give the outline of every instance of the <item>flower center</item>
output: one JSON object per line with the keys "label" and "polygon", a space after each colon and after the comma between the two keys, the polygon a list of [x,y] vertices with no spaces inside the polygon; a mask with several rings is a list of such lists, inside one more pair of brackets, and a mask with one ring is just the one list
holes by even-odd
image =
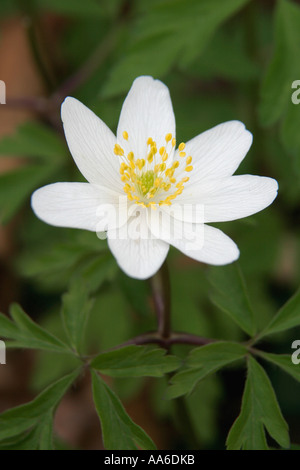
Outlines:
{"label": "flower center", "polygon": [[[184,171],[189,172],[193,170],[192,161],[192,156],[186,157],[185,144],[181,143],[178,148],[180,157],[182,162],[177,160],[170,162],[169,156],[176,145],[176,141],[169,132],[165,137],[166,144],[158,150],[156,143],[150,136],[147,140],[147,153],[144,158],[135,158],[134,154],[131,150],[126,156],[123,148],[118,144],[115,145],[114,150],[115,155],[121,157],[120,171],[121,179],[125,184],[123,188],[129,200],[146,207],[150,207],[156,209],[158,205],[171,205],[173,200],[183,191],[184,185],[190,178],[184,175],[178,182],[175,174],[178,167],[181,167],[181,173],[184,165]],[[124,140],[129,141],[129,134],[124,130],[123,135]],[[186,160],[182,166],[184,158]]]}

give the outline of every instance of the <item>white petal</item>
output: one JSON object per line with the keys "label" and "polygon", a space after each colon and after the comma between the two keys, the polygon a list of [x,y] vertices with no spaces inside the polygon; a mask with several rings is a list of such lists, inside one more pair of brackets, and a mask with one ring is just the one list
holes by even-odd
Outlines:
{"label": "white petal", "polygon": [[[181,209],[174,212],[174,217],[180,220],[184,220],[188,222],[205,222],[203,223],[230,221],[249,216],[263,210],[273,202],[277,195],[278,187],[277,181],[271,178],[251,175],[240,175],[218,180],[208,180],[197,185],[195,184],[185,189],[174,208],[178,207]],[[172,210],[172,206],[163,210],[170,212]]]}
{"label": "white petal", "polygon": [[108,232],[108,245],[121,269],[129,276],[138,279],[146,279],[154,275],[159,269],[163,263],[167,255],[169,249],[169,245],[161,240],[153,239],[121,239],[111,238]]}
{"label": "white petal", "polygon": [[[209,178],[214,178],[230,176],[235,172],[248,151],[252,143],[252,134],[246,130],[244,124],[239,121],[228,121],[204,132],[191,140],[187,142],[185,149],[187,156],[192,156],[192,160],[193,170],[188,175],[190,178],[190,182],[186,184],[186,187],[195,182],[199,182]],[[177,152],[174,157],[180,160],[177,156]]]}
{"label": "white petal", "polygon": [[114,147],[117,139],[104,122],[93,113],[90,109],[74,98],[67,97],[62,105],[61,113],[66,139],[71,153],[80,171],[89,182],[109,187],[117,191],[122,192],[122,184],[119,174],[119,160],[114,153]]}
{"label": "white petal", "polygon": [[[166,134],[171,133],[175,138],[175,119],[170,96],[168,88],[160,81],[147,76],[142,76],[135,80],[124,102],[122,109],[118,126],[117,135],[118,141],[122,147],[128,151],[133,151],[137,158],[145,158],[147,149],[146,141],[150,137],[156,142],[158,150],[162,146],[166,145],[165,138]],[[128,132],[129,137],[128,142],[124,141],[123,136],[124,131]]]}
{"label": "white petal", "polygon": [[41,188],[34,192],[32,196],[31,202],[33,210],[38,217],[45,222],[51,225],[57,226],[83,229],[102,232],[110,227],[120,226],[127,222],[126,211],[126,198],[120,200],[118,193],[87,183],[55,183]]}
{"label": "white petal", "polygon": [[191,258],[204,263],[215,265],[224,265],[235,261],[239,256],[239,251],[237,245],[226,235],[218,229],[204,224],[196,224],[184,223],[166,215],[162,218],[150,218],[149,226],[154,236],[160,236],[166,242],[172,245]]}

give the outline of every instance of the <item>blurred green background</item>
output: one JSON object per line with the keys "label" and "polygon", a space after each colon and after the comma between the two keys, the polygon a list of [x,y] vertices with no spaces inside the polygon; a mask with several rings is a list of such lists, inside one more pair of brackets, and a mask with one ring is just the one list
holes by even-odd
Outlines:
{"label": "blurred green background", "polygon": [[[30,316],[63,338],[59,317],[61,296],[77,278],[83,283],[94,300],[88,325],[87,347],[90,352],[97,352],[114,346],[155,327],[155,317],[148,283],[127,278],[119,269],[106,244],[91,233],[48,226],[34,216],[29,205],[30,193],[46,183],[82,179],[67,149],[59,117],[60,105],[66,95],[75,96],[96,112],[115,133],[122,103],[134,79],[140,75],[151,75],[162,80],[170,89],[176,120],[178,141],[186,141],[208,128],[228,120],[240,119],[253,134],[254,142],[238,172],[270,176],[279,181],[279,194],[272,206],[254,217],[218,225],[238,244],[241,254],[238,264],[244,276],[258,327],[262,328],[300,285],[300,105],[291,103],[292,83],[300,78],[300,2],[283,0],[83,0],[2,0],[0,6],[0,78],[7,84],[7,104],[0,109],[0,124],[4,122],[0,148],[0,214],[2,229],[0,248],[0,310],[7,313],[10,301],[18,301]],[[211,267],[197,263],[172,250],[168,257],[171,275],[173,329],[214,338],[240,341],[247,338],[227,314],[220,298],[225,291],[234,301],[236,294],[236,276],[232,267]],[[239,411],[245,376],[244,369],[230,368],[204,381],[186,401],[198,447],[202,449],[222,449],[229,429]],[[22,351],[8,351],[8,365],[0,369],[0,410],[20,403],[72,368],[74,359],[55,356],[49,353],[30,353]],[[164,380],[116,379],[114,386],[136,420],[164,448],[186,445],[171,421],[171,404],[164,396]],[[283,413],[290,426],[292,443],[300,443],[300,385],[275,368],[267,365]],[[69,445],[85,448],[101,447],[94,435],[100,430],[87,413],[79,421],[77,434],[58,421],[58,429]],[[266,351],[290,354],[292,341],[300,337],[300,327],[267,339],[263,346]],[[72,422],[70,409],[76,410],[87,400],[83,384],[79,402],[66,403],[59,419]],[[173,351],[183,357],[190,348],[178,345]]]}

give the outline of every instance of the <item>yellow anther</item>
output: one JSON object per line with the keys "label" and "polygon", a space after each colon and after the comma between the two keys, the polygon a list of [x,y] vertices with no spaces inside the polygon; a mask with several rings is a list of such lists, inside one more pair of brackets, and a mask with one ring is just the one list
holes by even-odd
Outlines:
{"label": "yellow anther", "polygon": [[162,157],[165,151],[165,147],[161,147],[159,150],[159,153]]}
{"label": "yellow anther", "polygon": [[153,159],[153,154],[150,152],[148,155],[147,159],[149,163],[152,163]]}
{"label": "yellow anther", "polygon": [[185,169],[185,171],[189,172],[193,170],[193,166],[191,164],[189,167],[188,165]]}
{"label": "yellow anther", "polygon": [[165,153],[162,158],[162,161],[165,162],[168,158],[168,153]]}
{"label": "yellow anther", "polygon": [[126,140],[128,140],[128,136],[129,138],[128,133],[127,131],[123,131],[123,138]]}
{"label": "yellow anther", "polygon": [[175,170],[170,168],[166,170],[165,174],[166,176],[171,178],[174,174],[174,172]]}
{"label": "yellow anther", "polygon": [[156,188],[160,186],[161,182],[161,178],[156,178],[154,184],[154,185]]}
{"label": "yellow anther", "polygon": [[176,178],[172,177],[171,179],[170,177],[170,182],[174,184],[175,182],[176,184]]}
{"label": "yellow anther", "polygon": [[192,158],[190,155],[186,160],[186,164],[188,165],[192,162]]}
{"label": "yellow anther", "polygon": [[166,142],[167,142],[171,141],[172,137],[172,135],[173,134],[169,133],[167,134],[166,134],[165,138]]}
{"label": "yellow anther", "polygon": [[129,152],[127,157],[130,162],[134,161],[134,153],[133,152]]}
{"label": "yellow anther", "polygon": [[176,161],[172,164],[172,168],[176,169],[177,168],[179,167],[179,163],[180,162]]}
{"label": "yellow anther", "polygon": [[179,156],[181,157],[185,157],[186,155],[186,153],[184,152],[179,152]]}
{"label": "yellow anther", "polygon": [[161,172],[165,171],[166,167],[166,164],[164,163],[163,162],[160,166],[160,170]]}
{"label": "yellow anther", "polygon": [[114,151],[115,154],[119,156],[123,156],[124,155],[124,151],[119,144],[115,144]]}
{"label": "yellow anther", "polygon": [[150,136],[147,140],[147,145],[152,145],[153,143],[153,141],[151,137]]}
{"label": "yellow anther", "polygon": [[154,172],[157,173],[160,169],[161,164],[160,166],[160,164],[156,164],[154,168]]}
{"label": "yellow anther", "polygon": [[182,178],[181,182],[184,183],[188,181],[189,181],[189,177],[185,177],[183,178]]}
{"label": "yellow anther", "polygon": [[139,170],[143,170],[141,169],[143,168],[145,164],[145,160],[144,159],[140,159],[136,161],[137,167],[138,165]]}
{"label": "yellow anther", "polygon": [[185,143],[181,142],[183,143],[180,143],[179,148],[178,146],[179,151],[183,151],[185,148]]}
{"label": "yellow anther", "polygon": [[175,147],[176,145],[176,140],[174,137],[172,140],[172,146]]}

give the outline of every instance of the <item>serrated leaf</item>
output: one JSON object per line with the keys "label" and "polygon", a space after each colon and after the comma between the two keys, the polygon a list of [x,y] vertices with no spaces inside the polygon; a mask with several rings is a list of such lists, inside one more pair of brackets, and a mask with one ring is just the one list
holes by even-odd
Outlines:
{"label": "serrated leaf", "polygon": [[26,404],[7,410],[0,415],[0,439],[8,439],[25,431],[38,424],[43,417],[51,411],[53,412],[61,399],[78,375],[79,370],[77,370],[59,380],[50,386],[39,395],[32,401]]}
{"label": "serrated leaf", "polygon": [[191,393],[199,381],[211,374],[216,372],[223,367],[243,358],[247,354],[247,350],[244,346],[237,343],[223,342],[217,342],[208,345],[193,349],[190,353],[186,362],[188,369],[180,371],[172,377],[170,386],[167,392],[168,398],[175,398],[184,394]]}
{"label": "serrated leaf", "polygon": [[283,370],[290,375],[295,379],[300,382],[300,365],[298,364],[294,364],[292,361],[292,352],[291,355],[281,355],[269,353],[264,352],[260,351],[259,354],[261,357],[274,364],[278,366]]}
{"label": "serrated leaf", "polygon": [[277,333],[300,325],[300,288],[283,306],[277,313],[271,321],[259,336],[260,338],[270,334]]}
{"label": "serrated leaf", "polygon": [[80,279],[71,284],[70,291],[63,296],[63,302],[61,311],[64,327],[70,342],[71,347],[80,354],[85,332],[85,328],[88,316],[92,306],[92,301],[88,299],[88,294],[85,285]]}
{"label": "serrated leaf", "polygon": [[290,445],[288,431],[288,427],[282,415],[273,389],[270,380],[262,367],[251,357],[249,357],[248,364],[248,374],[244,393],[242,401],[241,413],[234,423],[229,433],[227,440],[227,448],[230,450],[237,450],[241,449],[250,450],[263,450],[268,448],[266,440],[264,427],[273,439],[282,447],[286,448]]}
{"label": "serrated leaf", "polygon": [[141,377],[145,376],[160,377],[166,373],[174,370],[178,368],[180,363],[178,359],[174,356],[167,355],[165,349],[154,349],[143,346],[136,346],[132,345],[106,353],[101,354],[92,360],[91,367],[100,371],[104,374],[114,377]]}
{"label": "serrated leaf", "polygon": [[127,414],[122,404],[118,398],[114,393],[96,373],[92,371],[93,395],[96,409],[100,419],[104,445],[107,450],[136,450],[140,448],[147,450],[155,450],[156,448],[153,442],[147,434],[139,426],[135,424]]}
{"label": "serrated leaf", "polygon": [[211,269],[209,273],[209,280],[213,287],[211,298],[214,304],[224,312],[228,314],[243,330],[251,336],[255,335],[256,328],[254,314],[249,299],[245,282],[240,268],[236,262],[234,264]]}
{"label": "serrated leaf", "polygon": [[2,314],[0,314],[0,320],[1,336],[14,340],[14,347],[23,347],[33,349],[40,349],[61,352],[70,352],[70,351],[67,345],[33,321],[22,309],[18,304],[11,304],[10,313],[14,323]]}

